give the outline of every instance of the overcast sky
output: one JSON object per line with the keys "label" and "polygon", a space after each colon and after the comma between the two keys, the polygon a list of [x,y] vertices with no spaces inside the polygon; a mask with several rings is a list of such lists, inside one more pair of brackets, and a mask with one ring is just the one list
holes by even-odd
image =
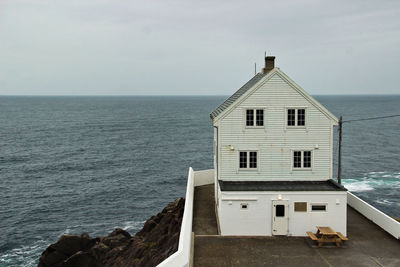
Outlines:
{"label": "overcast sky", "polygon": [[400,1],[350,1],[346,0],[324,1],[308,0],[284,1],[242,1],[214,0],[210,1],[166,0],[160,1],[96,0],[0,0],[0,94],[101,95],[217,94],[230,95],[254,75],[254,62],[259,72],[262,67],[264,52],[276,56],[276,65],[311,94],[400,94]]}

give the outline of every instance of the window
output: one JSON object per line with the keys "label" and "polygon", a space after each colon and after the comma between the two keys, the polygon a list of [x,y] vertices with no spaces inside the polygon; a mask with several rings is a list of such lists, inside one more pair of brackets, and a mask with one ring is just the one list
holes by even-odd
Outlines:
{"label": "window", "polygon": [[264,126],[264,110],[262,109],[247,109],[246,112],[246,126],[252,127],[257,126],[259,127]]}
{"label": "window", "polygon": [[276,217],[284,217],[285,215],[285,205],[276,205]]}
{"label": "window", "polygon": [[294,155],[293,162],[294,163],[293,167],[296,168],[301,168],[301,151],[294,151]]}
{"label": "window", "polygon": [[295,109],[289,109],[288,112],[288,126],[295,126]]}
{"label": "window", "polygon": [[240,161],[239,165],[241,165],[238,167],[243,168],[247,168],[247,152],[240,152]]}
{"label": "window", "polygon": [[264,110],[258,109],[260,110],[256,110],[256,126],[263,126],[264,124]]}
{"label": "window", "polygon": [[314,211],[326,211],[326,206],[328,205],[324,204],[312,204],[311,206],[311,210]]}
{"label": "window", "polygon": [[254,126],[254,110],[248,110],[250,109],[246,110],[246,126]]}
{"label": "window", "polygon": [[304,151],[303,154],[303,167],[306,168],[311,168],[311,151]]}
{"label": "window", "polygon": [[298,109],[297,112],[297,125],[300,126],[304,126],[305,124],[305,109]]}
{"label": "window", "polygon": [[296,169],[311,169],[312,165],[311,163],[312,161],[312,151],[293,151],[293,168]]}
{"label": "window", "polygon": [[257,168],[257,152],[249,152],[250,156],[249,164],[250,168]]}
{"label": "window", "polygon": [[294,211],[297,212],[307,212],[307,202],[295,202],[294,205]]}
{"label": "window", "polygon": [[248,204],[246,203],[242,203],[240,204],[241,208],[242,209],[248,209]]}
{"label": "window", "polygon": [[305,126],[305,110],[304,108],[301,108],[297,109],[288,109],[287,112],[287,126],[293,126],[291,127],[298,126]]}
{"label": "window", "polygon": [[257,152],[253,151],[240,151],[239,154],[239,168],[242,169],[257,169]]}

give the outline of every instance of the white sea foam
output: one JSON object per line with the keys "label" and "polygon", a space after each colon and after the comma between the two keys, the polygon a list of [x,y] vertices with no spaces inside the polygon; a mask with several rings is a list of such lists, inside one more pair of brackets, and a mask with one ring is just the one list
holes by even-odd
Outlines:
{"label": "white sea foam", "polygon": [[343,182],[344,186],[351,192],[359,192],[370,191],[375,189],[392,188],[400,188],[400,175],[396,172],[389,172],[383,171],[381,172],[371,172],[364,174],[363,178],[353,179],[344,179]]}
{"label": "white sea foam", "polygon": [[0,266],[25,266],[29,267],[33,266],[37,266],[39,258],[38,255],[45,249],[49,242],[42,240],[38,240],[29,245],[26,245],[6,251],[0,255]]}
{"label": "white sea foam", "polygon": [[126,231],[132,231],[132,230],[136,232],[137,231],[142,227],[145,222],[146,221],[126,221],[128,222],[123,222],[123,223],[121,228]]}
{"label": "white sea foam", "polygon": [[363,181],[351,182],[347,182],[344,180],[343,184],[349,191],[354,192],[358,192],[374,190],[374,187],[369,184],[368,181]]}

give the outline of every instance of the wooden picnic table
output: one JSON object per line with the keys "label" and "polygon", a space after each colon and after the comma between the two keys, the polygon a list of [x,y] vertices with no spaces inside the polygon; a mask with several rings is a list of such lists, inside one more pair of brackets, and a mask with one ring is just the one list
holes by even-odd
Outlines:
{"label": "wooden picnic table", "polygon": [[336,243],[336,246],[339,247],[341,246],[341,242],[344,241],[348,240],[343,234],[339,232],[335,232],[331,227],[327,226],[317,226],[317,233],[315,234],[311,232],[307,232],[307,233],[311,239],[318,242],[318,246],[320,247],[325,243]]}
{"label": "wooden picnic table", "polygon": [[330,236],[331,235],[335,235],[337,234],[331,227],[327,226],[328,227],[317,226],[317,236],[318,234]]}

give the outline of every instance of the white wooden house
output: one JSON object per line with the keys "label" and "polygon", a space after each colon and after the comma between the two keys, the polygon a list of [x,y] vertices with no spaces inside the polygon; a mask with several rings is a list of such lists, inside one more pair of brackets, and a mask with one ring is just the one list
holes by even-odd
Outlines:
{"label": "white wooden house", "polygon": [[347,195],[346,189],[332,180],[333,126],[338,124],[338,119],[278,68],[274,68],[275,57],[266,57],[262,73],[258,73],[210,114],[214,128],[215,200],[221,235],[262,235],[266,236],[277,235],[305,236],[307,231],[315,232],[317,226],[330,226],[346,235],[346,217]]}

